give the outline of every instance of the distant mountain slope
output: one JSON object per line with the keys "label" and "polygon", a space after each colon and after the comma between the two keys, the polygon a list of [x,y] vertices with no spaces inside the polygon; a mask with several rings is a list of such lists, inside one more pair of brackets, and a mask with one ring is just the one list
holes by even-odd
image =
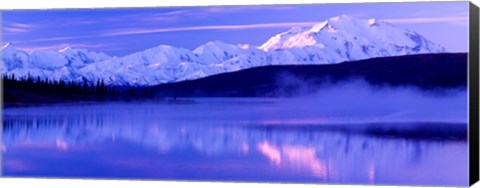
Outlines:
{"label": "distant mountain slope", "polygon": [[342,14],[310,27],[295,27],[285,32],[275,35],[262,45],[258,47],[249,45],[233,45],[224,43],[220,41],[212,41],[191,50],[162,45],[122,57],[111,57],[103,53],[98,53],[83,49],[72,49],[68,48],[58,51],[36,51],[27,53],[8,44],[2,48],[2,74],[14,74],[18,77],[29,75],[36,77],[79,82],[88,81],[93,84],[98,80],[103,79],[107,85],[122,85],[139,86],[154,85],[196,79],[212,75],[255,67],[270,65],[332,64],[347,61],[366,59],[376,57],[382,57],[415,54],[438,53],[446,52],[444,48],[434,43],[417,33],[376,19],[363,20]]}
{"label": "distant mountain slope", "polygon": [[430,54],[375,58],[371,59],[327,65],[283,65],[258,67],[230,73],[220,74],[196,80],[159,85],[154,87],[156,92],[159,96],[178,97],[263,97],[290,96],[305,92],[314,92],[323,85],[341,83],[358,79],[362,79],[373,86],[412,86],[427,90],[455,88],[467,88],[467,55],[463,53],[446,54]]}

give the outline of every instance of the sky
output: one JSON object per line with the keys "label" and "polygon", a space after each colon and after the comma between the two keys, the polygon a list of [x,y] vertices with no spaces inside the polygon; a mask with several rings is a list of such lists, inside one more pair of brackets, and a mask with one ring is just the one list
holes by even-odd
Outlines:
{"label": "sky", "polygon": [[376,3],[354,4],[322,4],[300,5],[240,6],[173,7],[144,8],[72,9],[42,10],[10,10],[2,11],[2,25],[1,29],[2,45],[8,42],[12,43],[15,47],[28,51],[37,50],[59,50],[68,46],[74,48],[84,48],[114,56],[122,56],[160,45],[170,45],[192,50],[209,41],[219,40],[231,44],[242,44],[261,45],[274,35],[285,31],[294,26],[304,26],[322,22],[330,18],[344,14],[364,19],[375,18],[390,22],[400,27],[415,31],[430,40],[443,46],[450,52],[468,52],[468,2],[417,2],[415,3]]}

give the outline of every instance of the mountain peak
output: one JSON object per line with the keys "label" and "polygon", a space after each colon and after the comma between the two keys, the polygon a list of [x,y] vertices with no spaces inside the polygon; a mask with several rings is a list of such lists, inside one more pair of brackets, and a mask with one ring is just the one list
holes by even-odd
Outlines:
{"label": "mountain peak", "polygon": [[242,49],[249,49],[251,47],[250,44],[237,44],[237,48],[238,47]]}
{"label": "mountain peak", "polygon": [[233,46],[232,44],[228,44],[222,41],[218,40],[213,40],[215,41],[210,41],[198,47],[220,47],[220,48]]}
{"label": "mountain peak", "polygon": [[329,25],[330,25],[336,28],[343,29],[347,28],[348,27],[354,27],[363,26],[369,24],[370,19],[371,20],[375,20],[376,22],[376,19],[372,18],[368,19],[364,19],[348,15],[343,15],[339,16],[333,17],[327,20]]}
{"label": "mountain peak", "polygon": [[[278,49],[282,49],[296,47],[301,47],[318,44],[317,43],[314,38],[310,38],[317,33],[321,33],[323,29],[329,32],[336,32],[339,30],[344,30],[354,28],[367,22],[366,20],[361,19],[345,14],[330,18],[324,21],[309,27],[293,27],[285,32],[276,35],[272,37],[265,43],[258,48],[267,51]],[[324,46],[322,43],[318,46]]]}
{"label": "mountain peak", "polygon": [[329,22],[327,21],[329,20],[327,20],[323,22],[318,24],[313,25],[310,29],[311,32],[318,32],[327,26]]}
{"label": "mountain peak", "polygon": [[193,50],[194,53],[197,54],[202,54],[207,52],[208,51],[212,52],[213,51],[232,50],[236,50],[238,47],[234,45],[225,43],[221,41],[217,40],[213,40],[215,41],[210,41],[200,46]]}
{"label": "mountain peak", "polygon": [[14,48],[14,45],[11,43],[10,42],[6,43],[6,44],[2,46],[2,49],[10,48]]}
{"label": "mountain peak", "polygon": [[158,45],[157,48],[166,49],[171,49],[176,47],[174,47],[169,45],[161,44],[162,45]]}
{"label": "mountain peak", "polygon": [[354,16],[343,14],[342,15],[334,17],[328,18],[330,19],[326,20],[332,23],[344,23],[361,22],[365,20]]}
{"label": "mountain peak", "polygon": [[293,27],[286,32],[282,33],[283,34],[287,33],[290,34],[294,34],[299,33],[304,31],[307,27],[296,26],[294,27]]}
{"label": "mountain peak", "polygon": [[[330,18],[325,21],[306,29],[292,28],[286,32],[281,33],[272,37],[259,48],[267,52],[279,49],[301,48],[309,46],[321,48],[329,52],[324,52],[335,56],[339,55],[348,57],[344,60],[351,60],[352,53],[361,54],[366,57],[375,54],[379,56],[386,56],[399,53],[404,55],[423,51],[423,53],[436,52],[440,52],[444,48],[426,39],[422,36],[414,37],[414,33],[406,29],[403,29],[374,18],[368,19],[361,19],[346,14]],[[371,50],[375,48],[375,52]]]}
{"label": "mountain peak", "polygon": [[68,46],[64,48],[59,50],[59,52],[64,52],[74,50],[69,46]]}
{"label": "mountain peak", "polygon": [[329,19],[329,20],[334,21],[350,20],[355,19],[353,18],[355,17],[344,14],[341,14],[343,15],[336,16]]}

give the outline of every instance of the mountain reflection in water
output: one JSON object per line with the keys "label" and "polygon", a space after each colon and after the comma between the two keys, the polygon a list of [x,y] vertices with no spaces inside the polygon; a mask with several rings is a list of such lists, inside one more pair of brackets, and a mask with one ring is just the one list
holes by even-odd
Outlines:
{"label": "mountain reflection in water", "polygon": [[[4,110],[3,129],[3,173],[7,176],[149,179],[172,180],[287,182],[426,185],[448,185],[465,186],[468,181],[468,150],[466,138],[466,123],[417,123],[413,122],[391,123],[330,123],[343,115],[334,113],[324,116],[310,112],[280,115],[270,110],[277,108],[275,101],[259,104],[238,102],[226,107],[223,102],[215,102],[186,105],[118,104],[16,108]],[[390,116],[388,111],[362,112],[364,117],[379,119]],[[287,118],[292,121],[282,124],[282,118]],[[433,130],[432,134],[428,134],[428,130]],[[201,111],[208,108],[208,112]]]}

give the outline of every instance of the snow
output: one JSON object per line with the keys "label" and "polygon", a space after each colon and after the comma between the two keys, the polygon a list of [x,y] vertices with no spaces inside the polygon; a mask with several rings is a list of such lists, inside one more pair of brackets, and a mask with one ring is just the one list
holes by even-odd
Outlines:
{"label": "snow", "polygon": [[68,61],[63,55],[57,52],[51,51],[33,51],[30,55],[32,65],[39,68],[46,69],[53,69],[60,68],[66,65],[67,65]]}
{"label": "snow", "polygon": [[104,79],[106,84],[125,85],[150,85],[194,79],[225,72],[229,72],[258,66],[292,64],[331,64],[340,62],[378,57],[425,53],[438,53],[445,52],[444,48],[432,42],[415,32],[400,28],[392,24],[376,19],[360,19],[346,15],[341,15],[307,27],[294,27],[272,37],[259,47],[248,44],[233,45],[218,41],[208,42],[192,50],[165,45],[161,45],[122,57],[111,57],[103,53],[99,53],[83,49],[75,49],[68,47],[58,51],[34,51],[30,53],[20,50],[10,43],[2,47],[2,74],[13,74],[20,76],[29,74],[43,78],[81,81],[85,79],[91,82],[95,82],[99,79]]}
{"label": "snow", "polygon": [[[417,47],[418,43],[414,41],[408,36],[413,34],[413,32],[374,19],[364,20],[345,15],[342,15],[328,20],[321,24],[315,25],[302,31],[297,30],[294,34],[288,32],[277,35],[273,37],[262,46],[261,49],[268,52],[281,49],[302,48],[308,46],[316,46],[320,48],[317,53],[320,54],[328,53],[332,50],[344,55],[345,60],[351,60],[362,59],[371,57],[386,56],[411,54],[412,49]],[[420,47],[422,51],[434,53],[439,52],[444,52],[443,48],[421,37],[426,43]],[[361,47],[374,47],[368,52],[364,52]],[[397,50],[401,48],[405,50]],[[372,27],[373,24],[377,27]]]}

